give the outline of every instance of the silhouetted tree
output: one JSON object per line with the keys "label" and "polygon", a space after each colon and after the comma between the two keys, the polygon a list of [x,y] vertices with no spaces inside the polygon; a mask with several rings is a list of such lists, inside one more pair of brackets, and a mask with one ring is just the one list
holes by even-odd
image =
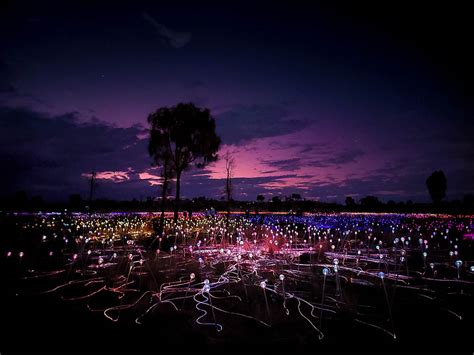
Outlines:
{"label": "silhouetted tree", "polygon": [[31,197],[31,203],[33,207],[33,208],[38,209],[42,208],[46,205],[45,204],[43,197],[39,195],[38,195]]}
{"label": "silhouetted tree", "polygon": [[231,153],[227,151],[224,156],[225,161],[226,177],[225,194],[227,211],[226,226],[226,233],[222,241],[225,247],[227,241],[228,235],[229,226],[230,210],[230,205],[232,198],[233,187],[232,186],[232,181],[233,173],[235,165],[234,159]]}
{"label": "silhouetted tree", "polygon": [[426,183],[429,193],[432,199],[434,204],[439,204],[446,195],[447,185],[447,181],[444,172],[440,170],[434,172],[427,178]]}
{"label": "silhouetted tree", "polygon": [[465,194],[463,198],[463,204],[466,211],[474,210],[474,195],[470,194]]}
{"label": "silhouetted tree", "polygon": [[96,172],[92,172],[90,175],[90,189],[89,200],[89,204],[93,203],[92,202],[95,185],[96,179]]}
{"label": "silhouetted tree", "polygon": [[396,206],[396,202],[393,200],[389,200],[386,205],[387,209],[391,211],[395,210]]}
{"label": "silhouetted tree", "polygon": [[381,205],[381,202],[379,201],[377,197],[369,195],[361,199],[360,202],[362,206],[369,209],[372,209],[376,208]]}
{"label": "silhouetted tree", "polygon": [[275,196],[273,197],[272,198],[272,203],[279,204],[281,204],[281,200],[279,196]]}
{"label": "silhouetted tree", "polygon": [[356,203],[353,197],[349,196],[347,196],[345,200],[345,203],[347,207],[351,207],[355,206]]}
{"label": "silhouetted tree", "polygon": [[26,208],[28,204],[28,197],[27,193],[23,190],[19,191],[17,191],[14,196],[14,206],[21,209]]}
{"label": "silhouetted tree", "polygon": [[82,198],[80,194],[71,194],[69,197],[69,205],[71,209],[78,209],[81,207],[82,203]]}
{"label": "silhouetted tree", "polygon": [[258,194],[256,200],[259,202],[263,202],[265,200],[265,196],[260,194]]}
{"label": "silhouetted tree", "polygon": [[224,156],[225,162],[226,175],[225,196],[227,203],[227,214],[229,217],[230,213],[230,203],[232,199],[232,191],[233,193],[232,181],[233,173],[235,165],[234,159],[231,153],[230,152],[226,152]]}
{"label": "silhouetted tree", "polygon": [[293,200],[297,200],[298,201],[302,199],[301,195],[297,193],[293,193],[291,196],[291,197]]}
{"label": "silhouetted tree", "polygon": [[211,115],[209,109],[201,109],[190,103],[180,103],[175,106],[169,107],[163,107],[154,112],[149,115],[147,120],[150,125],[150,138],[149,149],[156,163],[162,162],[164,158],[169,159],[172,169],[176,175],[176,195],[174,213],[174,220],[176,221],[178,216],[180,197],[180,188],[181,176],[184,171],[193,166],[202,168],[211,162],[217,160],[217,153],[221,141],[215,130],[215,120]]}
{"label": "silhouetted tree", "polygon": [[270,211],[277,211],[281,209],[282,205],[282,201],[280,197],[278,196],[273,196],[271,199],[271,205],[270,203],[268,207],[269,207]]}
{"label": "silhouetted tree", "polygon": [[[158,233],[161,237],[162,232],[163,232],[165,216],[165,212],[167,197],[171,190],[170,181],[174,176],[174,172],[169,158],[166,154],[162,155],[162,159],[161,163],[163,164],[161,172],[162,180],[161,190],[160,213],[161,211],[160,218],[160,222],[159,226]],[[153,155],[154,149],[151,145],[151,141],[150,140],[149,153],[155,157],[155,155]],[[158,164],[161,162],[155,159],[155,163]]]}

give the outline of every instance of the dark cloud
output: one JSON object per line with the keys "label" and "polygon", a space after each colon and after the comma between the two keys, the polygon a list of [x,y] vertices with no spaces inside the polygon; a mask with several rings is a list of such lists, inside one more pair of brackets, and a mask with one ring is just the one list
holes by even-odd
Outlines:
{"label": "dark cloud", "polygon": [[327,167],[337,165],[342,165],[354,162],[360,157],[364,155],[364,152],[358,149],[348,150],[336,154],[330,157],[316,160],[312,161],[309,165],[317,167]]}
{"label": "dark cloud", "polygon": [[259,105],[245,106],[241,105],[233,108],[216,116],[217,128],[224,144],[235,144],[240,142],[257,138],[272,137],[297,131],[302,129],[310,123],[303,119],[292,117],[291,113],[284,107],[279,105]]}
{"label": "dark cloud", "polygon": [[345,164],[349,163],[354,162],[360,157],[364,155],[364,152],[360,150],[356,149],[354,150],[345,151],[343,152],[338,154],[334,157],[327,160],[327,162],[331,165],[336,165]]}
{"label": "dark cloud", "polygon": [[191,33],[187,32],[177,32],[156,21],[152,16],[143,11],[142,16],[148,23],[154,27],[157,33],[166,43],[175,48],[180,48],[185,46],[191,39]]}
{"label": "dark cloud", "polygon": [[301,159],[299,158],[290,158],[292,159],[276,160],[265,160],[261,162],[265,164],[274,167],[279,171],[284,170],[282,171],[294,170],[292,171],[299,169],[301,166]]}
{"label": "dark cloud", "polygon": [[196,80],[186,81],[187,82],[183,83],[183,87],[186,89],[203,89],[207,87],[204,81],[198,79],[194,79]]}
{"label": "dark cloud", "polygon": [[17,89],[13,82],[12,74],[9,68],[6,63],[2,60],[0,58],[0,94],[8,94],[12,95],[17,93]]}
{"label": "dark cloud", "polygon": [[[77,113],[69,113],[54,117],[24,108],[0,107],[0,163],[2,167],[0,190],[2,195],[10,193],[16,189],[23,189],[32,194],[43,194],[56,199],[66,198],[70,193],[83,192],[87,189],[87,182],[82,174],[93,171],[127,171],[130,166],[133,171],[142,171],[151,165],[147,152],[147,140],[136,138],[140,131],[137,127],[125,128],[112,127],[98,120],[87,122],[80,121]],[[122,189],[116,197],[133,196],[133,190]],[[104,187],[110,183],[101,179],[100,184]],[[112,195],[107,189],[103,188],[102,193]],[[146,183],[142,182],[143,187],[147,187]]]}

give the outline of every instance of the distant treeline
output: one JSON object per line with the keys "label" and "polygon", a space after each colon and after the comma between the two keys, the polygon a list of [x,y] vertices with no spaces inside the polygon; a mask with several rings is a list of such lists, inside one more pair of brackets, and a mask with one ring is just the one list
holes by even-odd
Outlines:
{"label": "distant treeline", "polygon": [[[258,195],[256,201],[240,201],[232,200],[229,207],[232,212],[248,212],[252,214],[262,212],[285,212],[298,214],[305,212],[391,212],[408,213],[412,212],[429,213],[474,214],[474,196],[469,194],[461,200],[444,201],[436,204],[428,203],[415,203],[411,201],[401,202],[389,201],[385,203],[374,196],[367,196],[357,201],[350,197],[346,197],[345,204],[331,203],[302,199],[297,193],[287,197],[280,197],[276,196],[266,201],[262,195]],[[159,211],[160,201],[150,197],[145,200],[137,200],[137,199],[122,201],[106,199],[96,199],[92,201],[85,200],[78,194],[70,195],[68,202],[56,203],[46,202],[40,195],[29,198],[25,192],[21,191],[11,196],[0,199],[0,210],[5,211],[24,211],[28,212],[45,211],[62,211],[66,209],[70,211],[84,212],[91,211],[99,212],[116,211]],[[212,209],[216,211],[227,211],[227,201],[199,197],[192,199],[185,199],[181,201],[180,211],[197,212]],[[173,211],[173,200],[167,200],[166,211]]]}

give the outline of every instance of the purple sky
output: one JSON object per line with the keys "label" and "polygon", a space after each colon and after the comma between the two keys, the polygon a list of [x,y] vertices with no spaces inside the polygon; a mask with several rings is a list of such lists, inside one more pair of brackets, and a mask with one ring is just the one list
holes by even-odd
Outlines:
{"label": "purple sky", "polygon": [[[258,6],[243,2],[232,8],[216,3],[206,6],[190,3],[173,6],[158,2],[138,2],[115,6],[73,2],[66,7],[52,1],[40,7],[30,3],[9,3],[0,16],[3,47],[0,56],[0,156],[2,167],[2,196],[21,190],[53,200],[66,199],[72,192],[87,196],[87,172],[99,171],[97,197],[124,199],[153,197],[159,193],[159,170],[151,167],[147,151],[146,116],[160,106],[189,102],[210,108],[223,142],[221,152],[231,151],[235,157],[235,198],[254,200],[257,194],[271,195],[298,193],[307,198],[342,202],[347,194],[359,198],[372,193],[382,199],[428,201],[425,180],[432,171],[442,169],[448,178],[448,199],[455,199],[474,192],[474,159],[472,109],[464,83],[470,56],[465,46],[467,27],[462,9],[395,8],[389,13],[368,3],[360,7],[330,7],[319,4],[291,8],[289,4],[262,3]],[[183,195],[187,197],[204,196],[220,198],[223,192],[225,171],[222,160],[201,170],[190,170],[183,179]],[[444,27],[436,20],[441,14],[450,27]]]}

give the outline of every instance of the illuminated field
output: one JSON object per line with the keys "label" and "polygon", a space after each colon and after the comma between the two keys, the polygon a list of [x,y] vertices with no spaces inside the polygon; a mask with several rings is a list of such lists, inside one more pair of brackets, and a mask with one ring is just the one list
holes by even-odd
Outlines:
{"label": "illuminated field", "polygon": [[[162,312],[179,315],[192,322],[193,331],[221,342],[232,341],[237,325],[252,339],[254,329],[272,330],[273,336],[259,341],[270,342],[297,334],[304,334],[304,341],[333,341],[338,339],[338,323],[348,324],[383,342],[404,342],[404,328],[410,320],[404,312],[412,305],[424,304],[435,314],[441,328],[452,326],[451,322],[465,328],[465,319],[472,316],[469,304],[473,302],[474,266],[472,255],[472,217],[453,218],[449,216],[381,214],[319,214],[304,216],[266,215],[247,218],[239,216],[194,216],[191,220],[181,218],[176,225],[167,217],[163,236],[156,236],[152,226],[158,215],[113,213],[92,215],[81,214],[65,215],[53,214],[8,216],[4,222],[11,232],[6,240],[1,262],[12,275],[12,291],[28,296],[41,297],[53,296],[60,302],[72,302],[115,323],[152,327],[161,320],[155,315]],[[440,319],[446,316],[449,322]]]}

